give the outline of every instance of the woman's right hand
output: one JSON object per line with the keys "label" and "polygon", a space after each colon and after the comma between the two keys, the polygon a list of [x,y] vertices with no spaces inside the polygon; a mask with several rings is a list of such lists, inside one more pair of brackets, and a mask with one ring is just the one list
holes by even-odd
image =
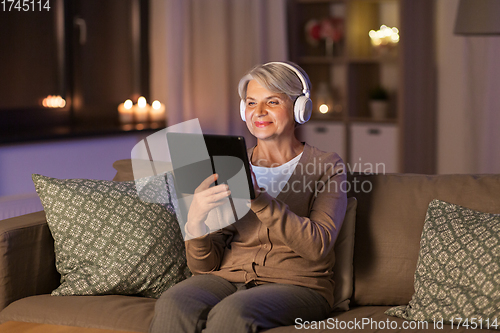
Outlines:
{"label": "woman's right hand", "polygon": [[190,207],[188,214],[187,225],[188,232],[195,237],[203,236],[206,232],[206,228],[205,221],[209,213],[212,209],[224,204],[225,200],[222,200],[231,195],[227,185],[224,184],[211,187],[209,186],[218,179],[218,174],[213,174],[205,179],[196,189]]}

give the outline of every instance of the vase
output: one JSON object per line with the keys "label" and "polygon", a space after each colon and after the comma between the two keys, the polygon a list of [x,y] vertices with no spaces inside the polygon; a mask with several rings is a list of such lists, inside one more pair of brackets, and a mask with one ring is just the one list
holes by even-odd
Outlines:
{"label": "vase", "polygon": [[369,105],[370,113],[372,118],[378,120],[382,120],[387,118],[388,110],[388,102],[385,100],[370,100]]}

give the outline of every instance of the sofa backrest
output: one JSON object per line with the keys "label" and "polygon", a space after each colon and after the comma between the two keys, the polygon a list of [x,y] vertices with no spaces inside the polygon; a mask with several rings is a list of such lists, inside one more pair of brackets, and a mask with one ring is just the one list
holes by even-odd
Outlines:
{"label": "sofa backrest", "polygon": [[348,196],[355,196],[357,200],[354,259],[354,294],[352,302],[357,305],[399,305],[408,304],[414,292],[414,274],[418,257],[421,235],[428,205],[434,198],[480,211],[490,213],[500,213],[500,175],[436,175],[432,176],[408,174],[362,175],[349,175],[351,187]]}
{"label": "sofa backrest", "polygon": [[0,221],[0,311],[12,302],[28,296],[49,293],[58,286],[60,278],[55,266],[54,243],[46,221],[45,213],[41,211]]}

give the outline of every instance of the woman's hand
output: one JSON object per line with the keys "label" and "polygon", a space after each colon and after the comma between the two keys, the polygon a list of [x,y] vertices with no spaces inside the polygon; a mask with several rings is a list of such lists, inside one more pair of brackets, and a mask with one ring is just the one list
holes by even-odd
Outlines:
{"label": "woman's hand", "polygon": [[251,177],[252,179],[253,187],[255,195],[255,198],[252,200],[254,200],[259,196],[260,192],[260,188],[258,184],[257,180],[252,168],[252,165],[250,164]]}
{"label": "woman's hand", "polygon": [[200,237],[206,233],[206,228],[205,221],[209,212],[214,208],[215,208],[225,203],[224,199],[230,195],[230,191],[227,185],[224,184],[211,187],[209,186],[218,179],[218,174],[213,174],[207,178],[196,188],[193,199],[188,214],[187,228],[190,234],[196,237]]}

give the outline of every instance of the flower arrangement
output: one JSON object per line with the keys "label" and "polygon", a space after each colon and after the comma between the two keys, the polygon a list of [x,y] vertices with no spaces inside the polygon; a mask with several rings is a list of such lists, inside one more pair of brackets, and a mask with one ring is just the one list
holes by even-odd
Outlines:
{"label": "flower arrangement", "polygon": [[333,46],[341,43],[343,39],[344,35],[344,22],[343,18],[337,17],[327,17],[320,20],[313,19],[307,22],[305,26],[306,39],[309,44],[313,46],[318,46],[323,39],[326,44],[326,48],[327,54],[333,52]]}

